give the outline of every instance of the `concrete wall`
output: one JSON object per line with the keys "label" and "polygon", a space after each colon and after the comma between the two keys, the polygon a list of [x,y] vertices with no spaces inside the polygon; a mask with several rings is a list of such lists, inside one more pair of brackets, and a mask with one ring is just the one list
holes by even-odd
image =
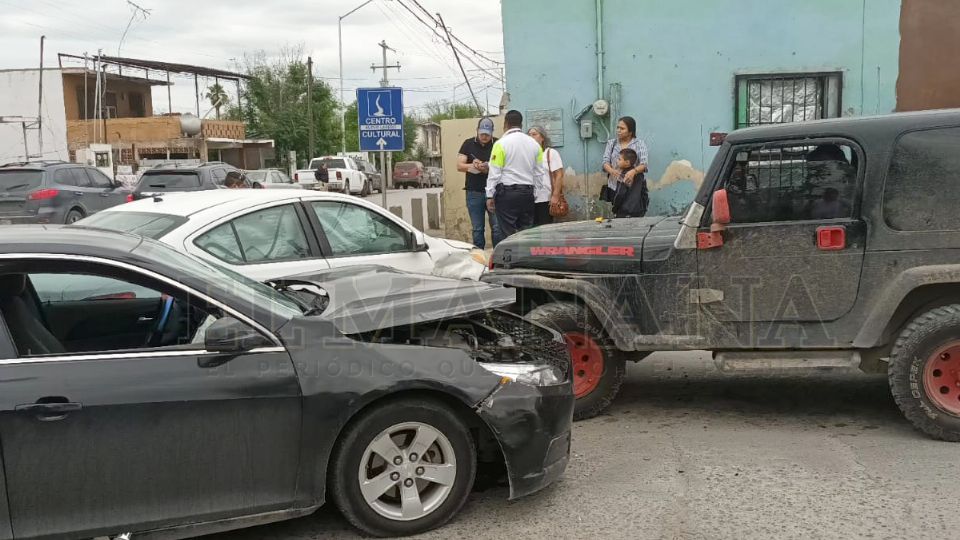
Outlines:
{"label": "concrete wall", "polygon": [[956,69],[957,55],[960,51],[960,3],[956,0],[903,0],[901,19],[901,30],[902,40],[899,78],[897,88],[897,108],[901,111],[908,111],[960,107],[960,70]]}
{"label": "concrete wall", "polygon": [[[900,0],[684,0],[660,1],[603,0],[604,95],[609,99],[612,82],[622,86],[622,102],[613,111],[637,118],[639,135],[650,147],[651,215],[676,213],[689,203],[717,149],[709,147],[709,133],[733,130],[735,75],[746,74],[839,71],[843,73],[842,109],[844,116],[893,112],[896,104],[895,89],[898,73]],[[520,110],[562,108],[565,144],[559,149],[568,167],[568,196],[575,218],[594,217],[604,209],[594,202],[604,179],[598,163],[609,132],[601,126],[592,140],[582,142],[574,115],[598,98],[596,0],[502,0],[502,11],[509,107]],[[610,118],[598,122],[609,128]]]}
{"label": "concrete wall", "polygon": [[[444,225],[444,237],[472,243],[472,227],[466,207],[465,184],[465,173],[458,172],[456,166],[460,147],[467,138],[475,137],[479,118],[467,119],[445,120],[441,122],[441,143],[442,165],[444,173],[444,184],[442,198]],[[495,136],[499,137],[502,132],[502,118],[493,118],[496,126]],[[487,245],[492,245],[488,226],[487,235]]]}
{"label": "concrete wall", "polygon": [[[43,158],[67,160],[68,156],[63,89],[60,70],[56,69],[46,69],[43,73],[44,90],[43,123]],[[38,112],[39,70],[0,70],[0,116],[15,116],[36,117]],[[23,132],[20,123],[0,124],[0,164],[24,159]],[[28,130],[28,146],[31,156],[40,152],[37,130]]]}

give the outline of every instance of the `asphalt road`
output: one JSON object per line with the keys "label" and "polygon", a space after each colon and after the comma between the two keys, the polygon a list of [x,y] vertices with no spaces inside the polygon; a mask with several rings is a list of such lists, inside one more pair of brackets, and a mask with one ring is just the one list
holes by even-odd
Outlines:
{"label": "asphalt road", "polygon": [[[654,355],[629,369],[623,392],[607,414],[575,425],[572,460],[562,481],[541,493],[515,502],[506,502],[507,490],[501,487],[473,494],[459,517],[447,526],[419,538],[626,538],[649,539],[831,538],[956,538],[960,529],[960,513],[951,508],[960,497],[960,445],[929,440],[909,427],[889,396],[884,378],[856,373],[821,373],[796,376],[719,374],[706,354],[675,353]],[[333,509],[325,508],[312,517],[220,536],[216,538],[293,540],[327,538],[359,538]]]}

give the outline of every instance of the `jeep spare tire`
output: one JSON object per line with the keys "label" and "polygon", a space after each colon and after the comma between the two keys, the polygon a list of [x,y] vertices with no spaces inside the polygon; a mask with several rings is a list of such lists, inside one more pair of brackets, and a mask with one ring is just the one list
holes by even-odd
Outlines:
{"label": "jeep spare tire", "polygon": [[960,305],[950,305],[933,309],[910,321],[900,334],[892,350],[888,371],[889,383],[894,399],[905,416],[917,429],[934,438],[947,441],[960,442]]}
{"label": "jeep spare tire", "polygon": [[619,392],[625,373],[625,360],[608,345],[608,341],[598,322],[591,312],[583,306],[572,302],[556,302],[539,306],[527,313],[526,319],[553,329],[561,333],[566,341],[571,358],[571,370],[573,378],[575,399],[574,420],[581,420],[594,417],[606,410]]}

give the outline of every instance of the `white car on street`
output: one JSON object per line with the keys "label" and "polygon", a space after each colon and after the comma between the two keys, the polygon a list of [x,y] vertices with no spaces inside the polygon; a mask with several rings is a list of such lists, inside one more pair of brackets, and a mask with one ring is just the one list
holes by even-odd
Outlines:
{"label": "white car on street", "polygon": [[250,278],[263,281],[326,269],[359,265],[381,265],[409,272],[461,279],[478,279],[486,268],[485,254],[468,243],[430,237],[372,202],[343,194],[297,190],[262,190],[240,189],[166,194],[113,207],[78,222],[78,226],[134,233],[161,241],[180,251],[220,264]]}

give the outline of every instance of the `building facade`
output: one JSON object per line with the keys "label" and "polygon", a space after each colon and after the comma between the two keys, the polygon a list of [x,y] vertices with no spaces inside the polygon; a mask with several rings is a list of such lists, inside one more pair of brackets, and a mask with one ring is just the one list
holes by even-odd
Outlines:
{"label": "building facade", "polygon": [[[600,172],[604,142],[613,136],[617,117],[628,115],[637,119],[639,136],[649,144],[650,215],[678,214],[693,197],[724,133],[752,125],[843,116],[883,114],[898,110],[898,94],[902,110],[960,105],[960,77],[930,60],[901,69],[905,52],[912,57],[955,55],[960,49],[960,2],[945,0],[678,0],[663,2],[648,0],[502,0],[502,11],[509,107],[523,112],[529,124],[545,124],[568,166],[567,193],[576,218],[594,217],[604,211],[596,198],[606,176]],[[923,97],[921,85],[938,65],[936,80],[953,84]],[[592,105],[602,99],[608,111]]]}
{"label": "building facade", "polygon": [[[209,159],[225,161],[241,168],[256,169],[274,157],[273,140],[247,140],[244,122],[202,118],[181,113],[154,115],[154,87],[166,88],[170,85],[169,78],[151,77],[144,69],[123,71],[122,67],[113,71],[104,70],[100,77],[102,101],[97,115],[97,72],[91,69],[64,67],[43,69],[43,99],[40,129],[36,128],[40,71],[36,69],[0,71],[0,119],[28,118],[33,121],[26,124],[10,121],[0,122],[0,163],[41,159],[77,160],[78,152],[99,145],[110,145],[113,165],[130,165],[135,167],[145,160],[194,159],[205,161]],[[177,66],[181,70],[192,66]],[[42,129],[43,141],[39,136]]]}

